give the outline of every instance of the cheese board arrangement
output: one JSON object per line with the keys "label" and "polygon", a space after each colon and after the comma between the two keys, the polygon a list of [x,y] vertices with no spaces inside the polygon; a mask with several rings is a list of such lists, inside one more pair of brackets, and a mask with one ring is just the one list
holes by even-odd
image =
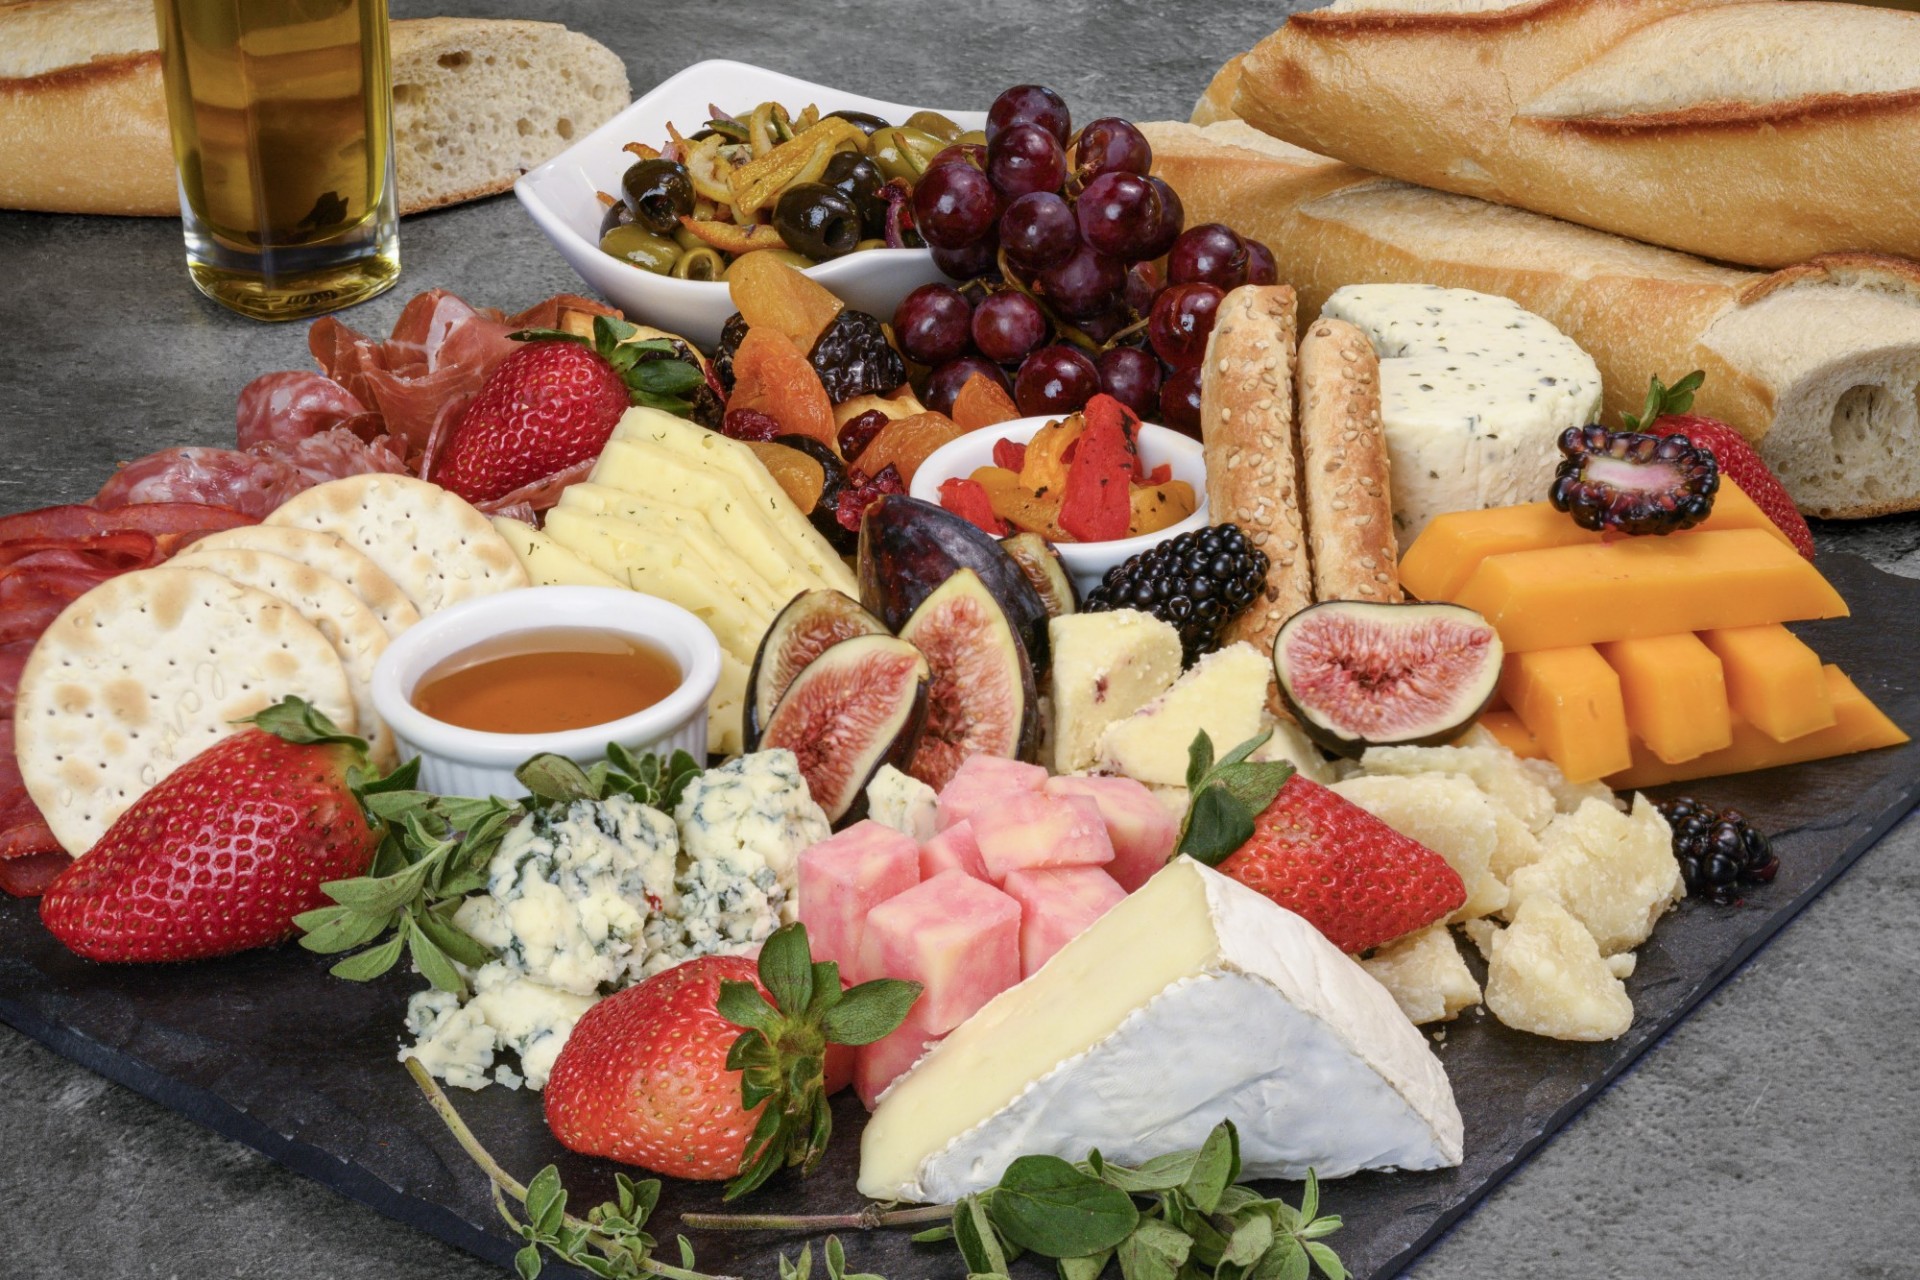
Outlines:
{"label": "cheese board arrangement", "polygon": [[[1516,35],[1511,10],[1338,3],[1225,64],[1188,124],[1080,118],[1054,89],[1018,84],[981,112],[920,111],[726,63],[698,63],[520,180],[520,200],[594,290],[507,310],[422,291],[383,339],[326,316],[306,333],[317,371],[262,372],[238,394],[234,448],[172,447],[121,465],[90,502],[1,515],[0,1021],[314,1178],[524,1276],[941,1276],[1265,1280],[1397,1275],[1920,802],[1920,664],[1898,643],[1920,615],[1920,587],[1816,546],[1803,513],[1858,519],[1917,507],[1919,244],[1741,196],[1796,247],[1779,261],[1724,216],[1673,206],[1659,222],[1583,196],[1584,152],[1667,126],[1663,89],[1604,126],[1537,48],[1544,29],[1606,48],[1604,69],[1630,87],[1661,27],[1747,23],[1781,42],[1825,19],[1904,48],[1920,16],[1847,17],[1820,3],[1549,5]],[[1368,103],[1421,98],[1405,69],[1456,53],[1465,34],[1527,71],[1472,111],[1521,122],[1497,140],[1435,128],[1473,158],[1439,172],[1316,72],[1328,58],[1373,58]],[[1695,123],[1732,164],[1809,163],[1789,128],[1772,151]],[[1809,61],[1802,96],[1865,91]]]}

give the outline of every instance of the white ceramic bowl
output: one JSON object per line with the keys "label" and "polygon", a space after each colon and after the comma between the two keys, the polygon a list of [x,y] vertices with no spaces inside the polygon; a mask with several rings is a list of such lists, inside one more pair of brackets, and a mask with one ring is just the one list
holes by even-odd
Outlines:
{"label": "white ceramic bowl", "polygon": [[[636,321],[678,334],[709,350],[718,344],[724,320],[735,311],[724,282],[687,281],[653,273],[600,252],[597,241],[603,209],[596,192],[618,193],[620,178],[635,158],[621,148],[633,140],[656,146],[666,141],[669,121],[689,135],[709,119],[709,104],[744,113],[763,101],[776,101],[796,112],[813,103],[823,112],[858,109],[899,124],[919,108],[865,97],[735,61],[711,60],[694,64],[665,81],[553,159],[520,177],[514,191],[541,230],[582,278]],[[899,301],[917,286],[946,279],[925,249],[878,249],[855,252],[807,271],[850,306],[889,320]],[[942,111],[966,130],[985,128],[985,112]]]}
{"label": "white ceramic bowl", "polygon": [[[1149,471],[1163,463],[1169,464],[1173,479],[1184,480],[1193,487],[1198,503],[1194,514],[1160,532],[1106,542],[1054,544],[1066,570],[1082,596],[1098,585],[1108,570],[1161,541],[1207,526],[1208,520],[1204,461],[1201,443],[1162,425],[1143,424],[1139,441],[1142,460]],[[919,468],[909,489],[912,496],[938,505],[940,485],[948,478],[969,476],[979,467],[993,465],[992,452],[995,442],[1004,438],[1025,444],[1049,422],[1058,420],[1059,414],[1019,419],[970,432],[933,452]]]}
{"label": "white ceramic bowl", "polygon": [[[431,615],[401,634],[382,655],[374,672],[372,690],[377,711],[395,733],[401,759],[421,758],[420,787],[439,794],[516,797],[526,794],[513,771],[529,757],[550,751],[587,764],[602,758],[608,744],[616,742],[637,752],[663,753],[683,748],[704,764],[707,744],[707,706],[720,672],[720,650],[711,630],[693,614],[667,601],[636,592],[600,587],[544,586],[513,590],[464,602]],[[415,707],[410,698],[420,679],[440,663],[486,641],[523,632],[565,628],[610,630],[653,643],[670,655],[683,674],[681,684],[667,698],[631,716],[583,729],[539,734],[498,734],[464,729],[432,718]]]}

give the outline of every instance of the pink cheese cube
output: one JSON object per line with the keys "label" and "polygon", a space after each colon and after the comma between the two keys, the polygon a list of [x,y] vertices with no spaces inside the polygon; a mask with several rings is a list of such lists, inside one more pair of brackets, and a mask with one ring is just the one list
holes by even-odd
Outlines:
{"label": "pink cheese cube", "polygon": [[860,973],[861,943],[867,917],[873,908],[920,883],[919,849],[913,838],[871,820],[864,820],[806,849],[798,859],[799,920],[805,925],[814,960],[836,962],[847,980],[855,984],[875,975]]}
{"label": "pink cheese cube", "polygon": [[987,876],[970,820],[963,820],[938,833],[920,849],[920,877],[926,881],[946,870],[958,870],[977,879],[986,880]]}
{"label": "pink cheese cube", "polygon": [[1105,869],[1128,892],[1133,892],[1171,859],[1179,836],[1179,820],[1141,783],[1123,777],[1059,777],[1049,779],[1045,789],[1048,795],[1079,796],[1091,799],[1099,808],[1114,851],[1114,860]]}
{"label": "pink cheese cube", "polygon": [[854,1070],[854,1085],[858,1096],[869,1111],[873,1109],[880,1094],[899,1076],[909,1069],[930,1048],[942,1038],[940,1034],[929,1031],[920,1012],[920,1005],[917,1001],[901,1025],[882,1039],[857,1049]]}
{"label": "pink cheese cube", "polygon": [[1014,794],[1039,791],[1047,781],[1047,772],[1043,767],[1008,759],[977,754],[965,760],[939,796],[938,825],[942,830],[964,820]]}
{"label": "pink cheese cube", "polygon": [[1081,796],[1052,797],[1041,793],[1023,793],[1005,797],[973,817],[972,827],[989,879],[998,884],[1013,869],[1106,864],[1114,860],[1114,849],[1095,801]]}
{"label": "pink cheese cube", "polygon": [[867,978],[889,977],[920,982],[925,989],[916,1005],[929,1032],[945,1033],[973,1014],[991,998],[1020,980],[1019,935],[1021,914],[1019,904],[993,886],[959,871],[946,871],[878,905],[868,915],[862,942],[861,971]]}
{"label": "pink cheese cube", "polygon": [[1113,906],[1125,899],[1127,893],[1107,871],[1097,867],[1075,867],[1071,868],[1018,870],[1008,873],[1002,889],[1019,903],[1022,909],[1021,950],[1023,976],[1032,976],[1047,960]]}

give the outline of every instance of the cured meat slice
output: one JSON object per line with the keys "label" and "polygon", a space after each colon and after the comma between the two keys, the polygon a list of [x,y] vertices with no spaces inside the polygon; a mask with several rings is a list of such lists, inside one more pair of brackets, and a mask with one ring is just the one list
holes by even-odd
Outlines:
{"label": "cured meat slice", "polygon": [[[16,897],[35,897],[43,895],[72,861],[71,857],[56,847],[42,851],[26,848],[11,857],[0,857],[0,889]],[[36,827],[23,828],[17,833],[12,831],[0,833],[0,845],[13,844],[28,846],[40,843],[43,834],[50,837],[50,833],[42,822]]]}
{"label": "cured meat slice", "polygon": [[262,374],[239,392],[236,415],[236,446],[243,451],[266,442],[295,443],[346,424],[368,414],[368,407],[338,382],[316,372],[288,371]]}
{"label": "cured meat slice", "polygon": [[586,481],[598,461],[597,457],[590,457],[543,478],[529,483],[492,500],[475,504],[483,513],[491,515],[512,515],[518,518],[521,511],[536,512],[547,510],[557,504],[564,489],[573,484]]}
{"label": "cured meat slice", "polygon": [[46,537],[17,539],[0,543],[0,577],[11,572],[45,568],[96,569],[111,573],[149,567],[164,558],[153,535],[137,530],[125,530],[89,537],[67,538]]}
{"label": "cured meat slice", "polygon": [[274,441],[262,442],[249,450],[256,455],[286,464],[306,479],[308,485],[369,473],[407,474],[408,469],[400,444],[391,436],[382,436],[370,444],[345,427],[334,427],[320,433],[292,442]]}
{"label": "cured meat slice", "polygon": [[19,776],[13,750],[12,711],[20,678],[37,637],[0,644],[0,732],[4,745],[0,749],[0,794],[4,794],[10,782],[18,783]]}
{"label": "cured meat slice", "polygon": [[184,535],[204,533],[258,523],[257,519],[229,508],[190,502],[157,502],[110,510],[79,504],[55,506],[0,516],[0,543],[29,538],[79,539],[133,529],[154,535],[164,553],[172,550],[166,540]]}
{"label": "cured meat slice", "polygon": [[311,483],[301,472],[285,462],[236,450],[190,446],[164,450],[126,464],[110,478],[93,500],[95,507],[108,509],[153,502],[186,502],[224,506],[259,520]]}

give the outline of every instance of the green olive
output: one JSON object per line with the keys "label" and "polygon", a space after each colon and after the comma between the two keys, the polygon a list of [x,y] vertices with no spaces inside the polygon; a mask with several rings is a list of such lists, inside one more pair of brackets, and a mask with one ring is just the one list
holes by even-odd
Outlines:
{"label": "green olive", "polygon": [[955,122],[938,112],[924,110],[913,113],[905,122],[906,127],[918,129],[934,136],[949,144],[957,140],[962,131],[961,127]]}
{"label": "green olive", "polygon": [[672,234],[672,238],[682,251],[689,252],[708,246],[706,242],[683,225],[676,227]]}
{"label": "green olive", "polygon": [[924,171],[929,161],[948,144],[924,130],[903,126],[877,130],[869,140],[868,155],[888,179],[899,178],[914,183]]}
{"label": "green olive", "polygon": [[681,255],[681,249],[673,240],[650,232],[636,222],[614,228],[599,241],[601,249],[610,255],[657,274],[669,274]]}
{"label": "green olive", "polygon": [[[757,253],[770,255],[775,260],[783,262],[802,270],[817,265],[816,261],[803,254],[790,250],[765,249],[753,251]],[[730,275],[733,266],[749,255],[743,254],[736,258],[728,266],[727,272],[723,274],[722,279],[727,279]]]}
{"label": "green olive", "polygon": [[984,130],[970,130],[961,133],[953,139],[953,145],[967,145],[976,144],[982,146],[987,145],[987,139]]}
{"label": "green olive", "polygon": [[859,241],[855,246],[855,251],[862,251],[874,249],[882,249],[890,247],[884,238],[870,238]]}
{"label": "green olive", "polygon": [[718,281],[724,276],[727,265],[721,254],[710,246],[702,245],[683,254],[674,265],[671,274],[678,278],[699,281]]}

